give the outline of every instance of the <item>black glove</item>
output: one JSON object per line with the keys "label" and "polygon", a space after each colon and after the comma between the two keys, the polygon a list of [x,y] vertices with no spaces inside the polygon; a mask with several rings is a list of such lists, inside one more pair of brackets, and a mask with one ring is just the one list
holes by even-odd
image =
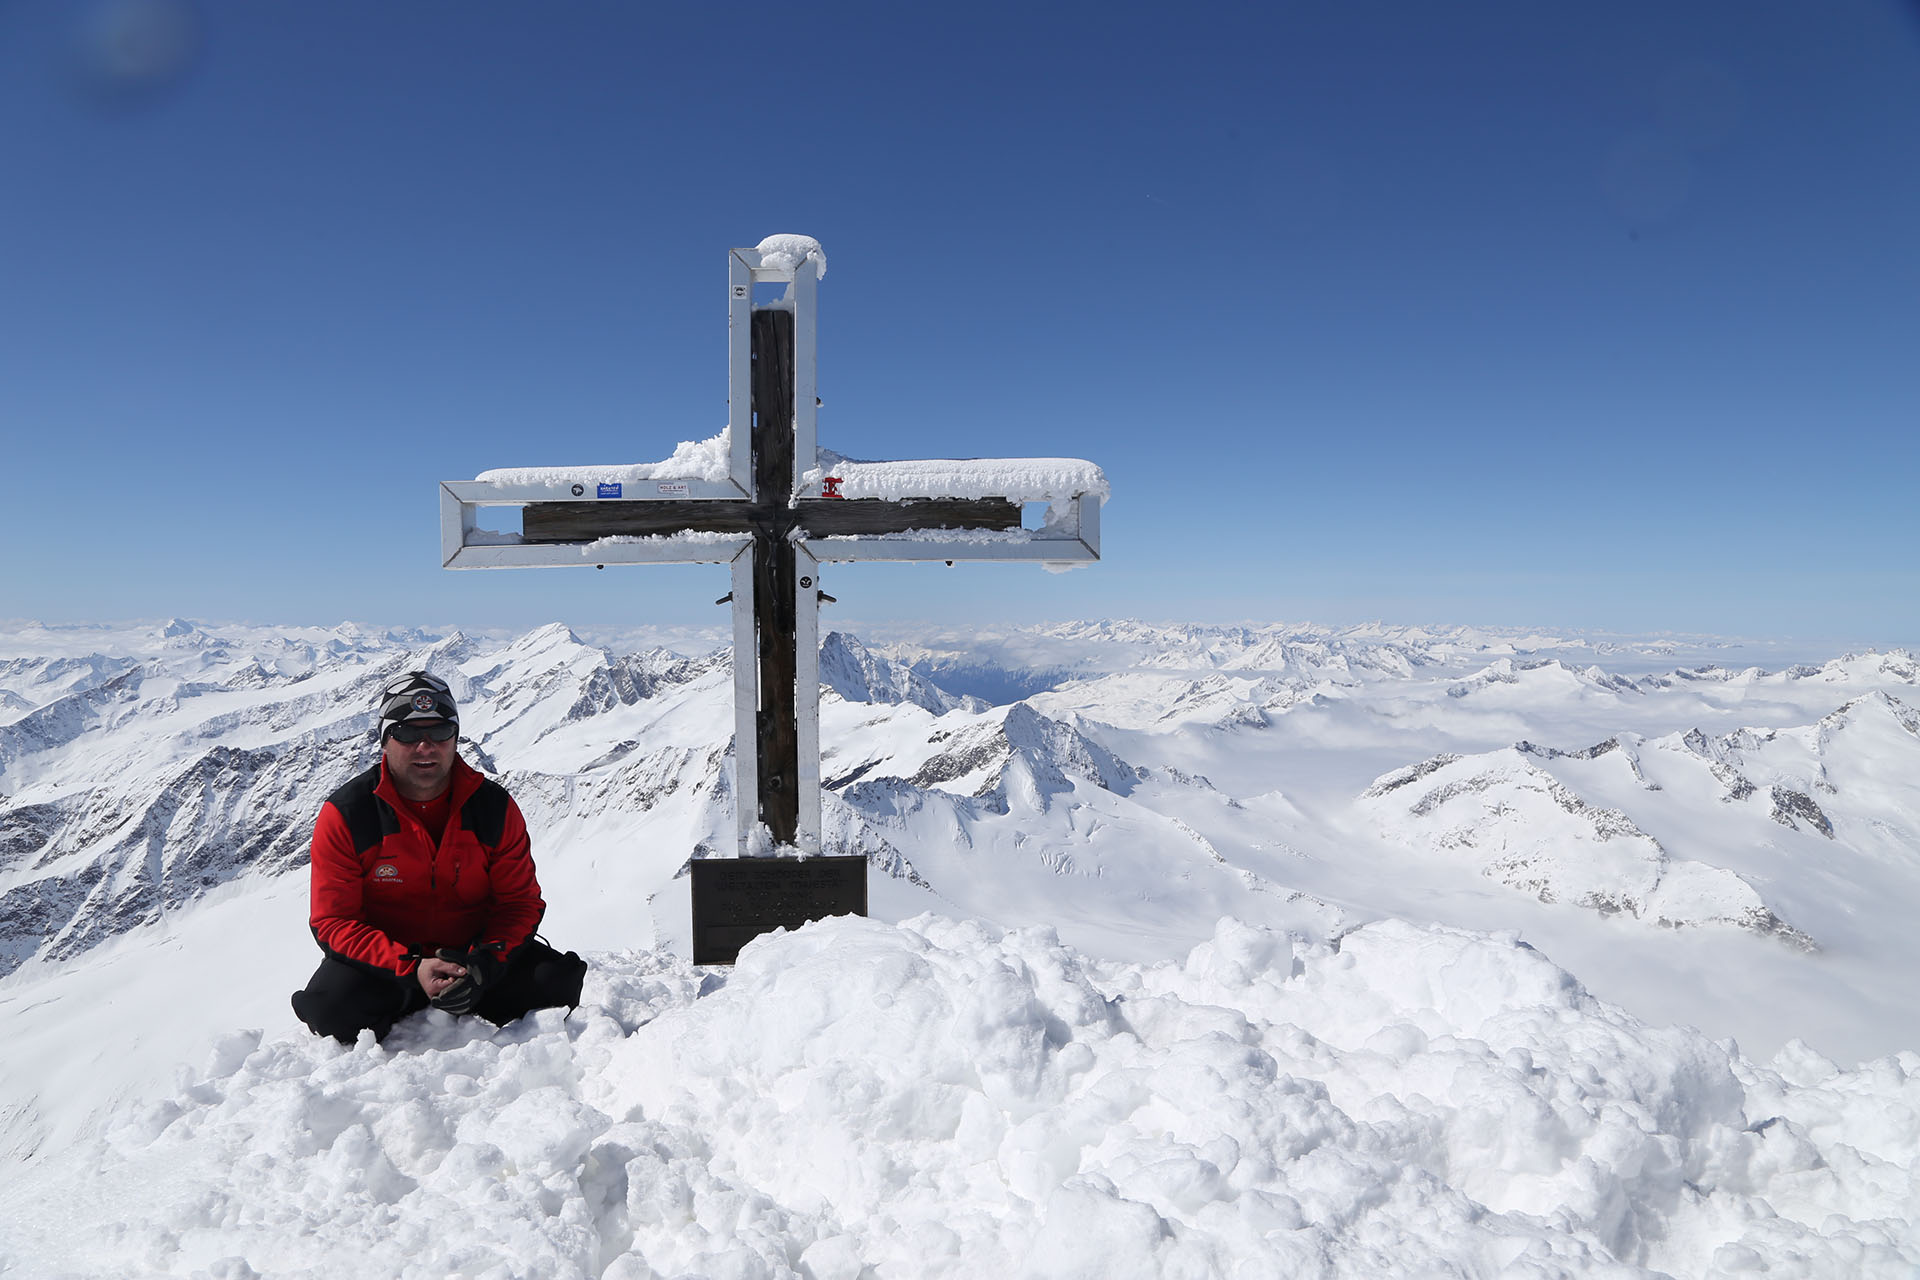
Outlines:
{"label": "black glove", "polygon": [[497,951],[491,948],[477,947],[466,951],[443,947],[437,953],[438,958],[463,966],[467,972],[430,1000],[432,1005],[454,1015],[469,1014],[487,992],[497,983],[505,968],[504,962]]}

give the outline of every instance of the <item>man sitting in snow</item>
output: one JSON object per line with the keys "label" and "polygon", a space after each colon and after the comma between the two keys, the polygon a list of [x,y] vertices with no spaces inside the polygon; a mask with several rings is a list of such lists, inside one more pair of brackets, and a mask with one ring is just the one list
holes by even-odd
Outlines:
{"label": "man sitting in snow", "polygon": [[458,712],[446,682],[414,671],[384,686],[380,706],[381,761],[336,791],[322,807],[312,839],[310,925],[325,957],[304,989],[292,995],[293,1010],[313,1031],[351,1044],[363,1028],[382,1038],[398,1019],[432,1005],[454,1014],[474,1013],[502,1025],[533,1009],[577,1005],[586,965],[575,953],[560,954],[533,934],[545,910],[521,813],[506,791],[457,756]]}

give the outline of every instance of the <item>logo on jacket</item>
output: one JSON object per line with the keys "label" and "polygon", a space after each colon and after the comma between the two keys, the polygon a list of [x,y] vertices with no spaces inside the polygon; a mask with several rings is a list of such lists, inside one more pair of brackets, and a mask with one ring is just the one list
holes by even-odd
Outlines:
{"label": "logo on jacket", "polygon": [[380,863],[373,870],[373,878],[377,881],[397,884],[401,882],[400,873],[393,863]]}

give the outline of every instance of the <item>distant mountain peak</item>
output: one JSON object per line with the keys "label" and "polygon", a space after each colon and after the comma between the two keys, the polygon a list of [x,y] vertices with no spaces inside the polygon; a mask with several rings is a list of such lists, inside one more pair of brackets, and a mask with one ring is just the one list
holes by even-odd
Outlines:
{"label": "distant mountain peak", "polygon": [[1822,719],[1821,726],[1838,730],[1860,723],[1875,720],[1893,725],[1913,736],[1920,737],[1920,712],[1897,697],[1882,690],[1876,690],[1846,702]]}
{"label": "distant mountain peak", "polygon": [[1678,860],[1620,809],[1594,804],[1536,761],[1552,758],[1529,742],[1516,747],[1468,756],[1441,755],[1381,777],[1360,797],[1360,807],[1388,840],[1477,867],[1482,875],[1550,903],[1563,902],[1608,915],[1620,914],[1667,927],[1728,925],[1781,938],[1797,948],[1812,949],[1814,942],[1782,919],[1744,879],[1722,868]]}
{"label": "distant mountain peak", "polygon": [[900,663],[874,653],[858,640],[839,631],[831,631],[821,640],[819,662],[821,683],[848,701],[881,704],[912,704],[939,715],[955,710],[982,711],[988,705],[980,699],[950,694],[932,681]]}
{"label": "distant mountain peak", "polygon": [[581,638],[564,623],[554,622],[536,628],[521,635],[509,648],[516,652],[536,652],[556,645],[585,646]]}

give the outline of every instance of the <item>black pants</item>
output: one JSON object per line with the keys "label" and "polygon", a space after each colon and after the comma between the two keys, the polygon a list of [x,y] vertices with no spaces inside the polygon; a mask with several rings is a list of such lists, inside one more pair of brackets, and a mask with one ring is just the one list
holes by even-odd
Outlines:
{"label": "black pants", "polygon": [[[313,1031],[352,1045],[361,1029],[372,1029],[377,1039],[383,1039],[399,1019],[428,1007],[429,1000],[414,974],[402,976],[355,965],[329,956],[320,963],[305,988],[290,997],[295,1014]],[[577,1005],[587,965],[576,953],[560,953],[535,937],[513,952],[499,981],[482,995],[473,1012],[501,1026],[534,1009]]]}

